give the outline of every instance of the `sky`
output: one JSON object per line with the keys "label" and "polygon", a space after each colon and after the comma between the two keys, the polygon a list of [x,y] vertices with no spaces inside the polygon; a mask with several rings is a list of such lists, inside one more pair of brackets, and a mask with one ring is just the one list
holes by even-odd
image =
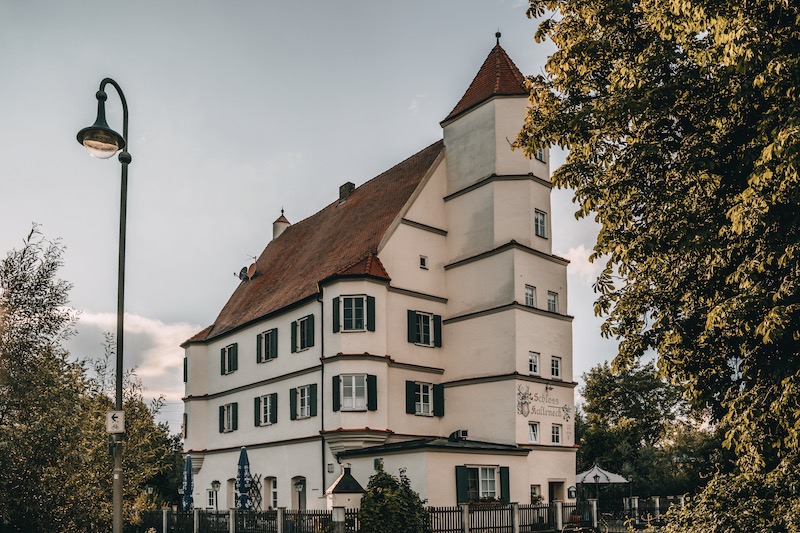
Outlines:
{"label": "sky", "polygon": [[[525,75],[542,73],[553,44],[534,42],[535,23],[525,16],[526,3],[516,0],[440,0],[304,2],[173,0],[101,1],[0,0],[0,255],[19,247],[35,222],[44,236],[66,246],[61,278],[71,282],[70,305],[80,312],[76,336],[67,344],[74,358],[92,358],[103,354],[103,332],[115,332],[120,168],[117,159],[95,160],[76,142],[77,131],[95,122],[99,81],[108,76],[120,83],[129,107],[129,172],[127,224],[125,368],[136,367],[149,396],[164,395],[168,402],[158,417],[177,432],[182,415],[182,342],[213,321],[240,281],[233,275],[263,252],[282,207],[291,223],[308,217],[338,197],[338,186],[349,180],[358,186],[442,137],[440,123],[464,93],[501,32],[501,44]],[[615,343],[599,336],[600,319],[593,316],[591,285],[601,266],[587,262],[598,229],[591,220],[576,221],[570,190],[552,191],[553,253],[570,259],[568,312],[573,316],[574,379],[615,354]],[[121,103],[113,88],[108,85],[107,117],[111,128],[122,131]],[[566,157],[555,149],[550,156],[553,169]]]}

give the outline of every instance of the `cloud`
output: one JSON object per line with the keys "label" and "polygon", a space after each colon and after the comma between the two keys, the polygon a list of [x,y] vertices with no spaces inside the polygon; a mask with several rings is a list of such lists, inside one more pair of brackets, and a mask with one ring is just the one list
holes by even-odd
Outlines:
{"label": "cloud", "polygon": [[[168,422],[173,432],[180,430],[180,422],[184,389],[182,377],[182,369],[184,352],[180,345],[203,327],[187,323],[166,323],[159,320],[130,313],[126,313],[124,317],[125,336],[124,353],[124,369],[136,368],[136,374],[141,380],[145,388],[145,398],[149,399],[163,396],[167,401],[164,410],[156,419]],[[77,335],[68,341],[65,346],[76,359],[95,358],[102,356],[104,333],[116,331],[116,315],[112,313],[97,313],[89,311],[82,311],[77,324]]]}
{"label": "cloud", "polygon": [[571,276],[575,276],[583,283],[593,283],[603,270],[605,263],[602,259],[591,262],[589,260],[592,250],[583,244],[571,248],[565,252],[558,252],[555,254],[570,260],[570,264],[568,268],[568,272]]}
{"label": "cloud", "polygon": [[411,102],[408,107],[408,109],[412,114],[416,114],[419,106],[420,100],[427,98],[427,94],[423,93],[418,93]]}

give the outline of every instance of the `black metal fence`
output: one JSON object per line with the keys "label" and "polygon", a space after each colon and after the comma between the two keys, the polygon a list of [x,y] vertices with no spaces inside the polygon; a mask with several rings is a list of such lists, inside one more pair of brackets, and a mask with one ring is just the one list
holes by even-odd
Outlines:
{"label": "black metal fence", "polygon": [[[521,532],[555,532],[568,525],[576,529],[592,527],[595,519],[604,521],[611,531],[625,531],[627,520],[652,523],[663,518],[671,505],[682,504],[681,500],[670,498],[639,499],[635,506],[627,502],[622,513],[599,513],[596,518],[589,502],[535,505],[521,505],[481,504],[465,507],[428,507],[428,518],[432,533],[461,533],[468,528],[471,533],[513,533],[515,520]],[[138,524],[126,526],[125,533],[195,533],[230,533],[232,524],[235,533],[326,533],[333,520],[333,512],[325,510],[286,510],[261,512],[197,511],[193,512],[157,511],[141,513]],[[359,510],[346,508],[344,517],[346,533],[358,533],[360,529]],[[465,517],[469,523],[464,524]]]}

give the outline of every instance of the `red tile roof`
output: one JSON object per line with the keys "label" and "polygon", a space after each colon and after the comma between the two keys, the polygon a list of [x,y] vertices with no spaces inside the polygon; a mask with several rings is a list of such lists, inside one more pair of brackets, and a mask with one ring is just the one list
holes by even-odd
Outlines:
{"label": "red tile roof", "polygon": [[388,274],[377,256],[378,246],[384,235],[444,148],[443,141],[438,141],[354,190],[344,202],[335,201],[315,214],[289,227],[276,239],[270,242],[256,262],[256,273],[252,279],[241,282],[213,324],[184,343],[207,341],[316,294],[319,282],[340,275],[362,275],[390,279]]}
{"label": "red tile roof", "polygon": [[513,96],[520,95],[527,96],[529,92],[525,85],[525,78],[504,50],[498,43],[492,50],[483,64],[467,90],[450,114],[442,121],[442,125],[447,122],[495,96]]}

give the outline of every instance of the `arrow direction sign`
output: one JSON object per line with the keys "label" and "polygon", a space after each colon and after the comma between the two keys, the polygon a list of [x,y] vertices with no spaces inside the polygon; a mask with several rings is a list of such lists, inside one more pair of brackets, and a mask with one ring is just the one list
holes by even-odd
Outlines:
{"label": "arrow direction sign", "polygon": [[107,411],[106,414],[106,420],[107,432],[113,434],[120,434],[125,432],[125,420],[123,411]]}

